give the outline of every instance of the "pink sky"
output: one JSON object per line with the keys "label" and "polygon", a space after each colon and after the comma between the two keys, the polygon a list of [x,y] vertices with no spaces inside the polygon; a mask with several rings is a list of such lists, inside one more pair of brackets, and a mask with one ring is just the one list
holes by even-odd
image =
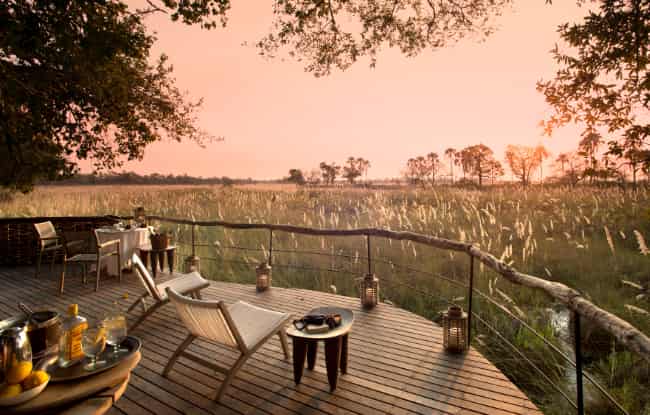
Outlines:
{"label": "pink sky", "polygon": [[407,159],[433,151],[441,153],[449,146],[457,148],[481,142],[491,147],[500,159],[507,143],[534,145],[541,142],[555,154],[574,148],[578,140],[577,128],[571,126],[557,132],[550,138],[542,136],[538,123],[550,111],[541,94],[535,90],[536,80],[552,78],[556,66],[549,51],[559,39],[556,30],[559,23],[580,18],[588,9],[577,7],[573,1],[559,1],[550,6],[542,0],[519,0],[498,19],[500,29],[483,43],[468,40],[449,48],[408,58],[388,48],[381,54],[376,69],[369,69],[367,60],[358,62],[349,70],[318,79],[305,72],[300,62],[289,60],[264,60],[253,46],[242,46],[243,41],[253,45],[271,25],[271,1],[234,2],[227,28],[209,31],[170,22],[167,16],[161,14],[147,18],[146,23],[159,36],[154,53],[167,53],[174,66],[178,86],[194,98],[204,97],[204,105],[200,114],[200,126],[216,136],[224,136],[225,140],[201,148],[191,142],[154,144],[148,148],[143,161],[125,164],[125,169],[143,173],[153,172],[210,176],[250,177],[262,179],[286,176],[290,168],[312,169],[322,161],[343,162],[348,156],[363,157],[371,161],[370,177],[391,177],[400,175]]}

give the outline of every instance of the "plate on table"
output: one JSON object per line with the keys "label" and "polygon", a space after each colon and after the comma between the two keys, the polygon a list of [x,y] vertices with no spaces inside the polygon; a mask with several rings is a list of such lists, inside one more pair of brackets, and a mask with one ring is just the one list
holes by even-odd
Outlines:
{"label": "plate on table", "polygon": [[[32,399],[39,395],[47,386],[49,382],[49,380],[35,387],[23,392],[18,395],[4,398],[0,398],[0,407],[19,405]],[[4,384],[0,385],[0,389],[5,386]]]}
{"label": "plate on table", "polygon": [[83,368],[89,362],[89,358],[85,358],[78,362],[66,368],[61,367],[57,364],[48,367],[47,370],[51,377],[51,382],[61,382],[75,380],[91,376],[103,372],[116,366],[140,350],[141,346],[141,342],[138,338],[131,336],[127,336],[125,340],[120,344],[120,348],[128,350],[120,353],[114,358],[112,347],[107,347],[101,354],[97,356],[97,361],[105,361],[106,363],[98,366],[96,370],[90,371]]}

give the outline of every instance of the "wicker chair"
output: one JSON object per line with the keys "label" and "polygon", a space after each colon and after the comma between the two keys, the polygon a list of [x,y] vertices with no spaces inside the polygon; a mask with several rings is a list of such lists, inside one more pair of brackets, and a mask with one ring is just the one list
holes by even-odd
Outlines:
{"label": "wicker chair", "polygon": [[[170,287],[184,295],[191,295],[200,299],[200,291],[209,286],[209,282],[204,279],[198,272],[193,272],[185,274],[173,273],[172,278],[157,285],[137,254],[133,254],[132,260],[136,273],[145,289],[145,291],[129,308],[127,312],[131,312],[138,304],[142,304],[144,311],[133,324],[129,327],[129,331],[133,330],[160,307],[169,301],[165,288]],[[151,297],[155,303],[148,307],[146,303],[147,297]]]}
{"label": "wicker chair", "polygon": [[[166,290],[169,299],[175,306],[179,316],[190,333],[173,354],[163,371],[163,376],[167,376],[178,358],[182,356],[197,363],[204,365],[226,376],[215,396],[215,400],[219,401],[236,374],[251,355],[271,337],[277,334],[280,338],[285,358],[289,357],[285,326],[291,318],[290,314],[272,311],[261,308],[239,301],[231,305],[227,305],[222,301],[205,301],[184,297],[169,286]],[[219,366],[185,350],[197,337],[238,350],[240,354],[235,363],[229,367]]]}
{"label": "wicker chair", "polygon": [[35,272],[35,278],[39,277],[43,255],[46,254],[51,254],[51,260],[50,271],[51,273],[58,253],[59,254],[65,257],[68,250],[81,247],[88,241],[84,240],[73,240],[67,241],[63,235],[57,234],[56,229],[50,221],[39,223],[35,223],[34,228],[37,235],[39,252]]}
{"label": "wicker chair", "polygon": [[[93,231],[94,239],[94,252],[77,254],[67,259],[67,250],[64,259],[63,269],[61,276],[59,290],[60,294],[63,293],[66,268],[68,264],[77,264],[83,266],[83,280],[85,284],[87,279],[88,269],[93,263],[96,268],[96,274],[95,291],[98,291],[100,278],[101,267],[101,263],[107,259],[115,257],[117,262],[118,276],[120,283],[122,279],[122,265],[120,251],[120,240],[118,239],[102,242],[100,242],[99,236],[96,230]],[[108,250],[106,249],[114,246],[114,249]]]}

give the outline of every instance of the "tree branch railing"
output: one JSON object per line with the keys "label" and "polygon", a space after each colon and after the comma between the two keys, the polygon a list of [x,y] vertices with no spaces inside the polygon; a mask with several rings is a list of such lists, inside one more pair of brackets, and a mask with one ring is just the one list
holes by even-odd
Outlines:
{"label": "tree branch railing", "polygon": [[279,224],[251,223],[239,223],[223,221],[200,221],[165,217],[161,216],[147,216],[147,220],[152,220],[185,225],[205,227],[221,227],[230,229],[275,231],[315,236],[344,236],[381,237],[396,240],[406,240],[441,249],[466,253],[496,272],[512,283],[530,288],[541,290],[554,299],[565,305],[572,311],[592,322],[609,333],[629,349],[650,363],[650,338],[628,322],[594,304],[585,298],[576,290],[558,282],[554,282],[520,272],[508,265],[491,254],[484,252],[472,244],[405,231],[394,231],[386,229],[372,228],[342,229],[325,229]]}

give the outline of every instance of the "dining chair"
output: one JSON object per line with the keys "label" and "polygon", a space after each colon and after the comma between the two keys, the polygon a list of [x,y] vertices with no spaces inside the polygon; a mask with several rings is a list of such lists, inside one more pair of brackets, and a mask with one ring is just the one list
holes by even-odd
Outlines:
{"label": "dining chair", "polygon": [[59,235],[51,221],[45,221],[47,222],[34,223],[34,228],[37,236],[38,244],[38,253],[37,262],[35,270],[35,279],[39,276],[42,263],[43,254],[50,254],[51,256],[50,272],[52,273],[57,254],[65,255],[66,249],[78,248],[84,245],[87,241],[83,240],[67,240],[63,234]]}
{"label": "dining chair", "polygon": [[[158,284],[157,285],[151,275],[137,254],[132,254],[132,263],[136,272],[146,291],[129,307],[127,313],[129,313],[140,303],[143,307],[143,312],[129,328],[129,332],[133,330],[160,307],[169,302],[169,300],[166,292],[166,288],[170,287],[184,295],[191,295],[197,298],[201,296],[200,291],[209,286],[209,282],[202,277],[198,272],[194,272],[183,274],[175,272],[172,273],[172,278]],[[154,301],[153,305],[147,307],[146,300],[149,296]]]}
{"label": "dining chair", "polygon": [[[122,265],[120,251],[120,240],[118,239],[101,242],[97,230],[93,230],[94,240],[93,252],[75,254],[69,258],[67,256],[67,249],[64,255],[64,259],[63,268],[60,279],[59,293],[62,294],[64,289],[64,282],[66,269],[68,264],[77,264],[82,266],[83,270],[83,283],[87,281],[88,268],[94,263],[96,271],[95,291],[98,291],[101,271],[101,263],[107,259],[115,257],[117,262],[118,276],[120,283],[122,279]],[[114,248],[109,250],[108,248]]]}
{"label": "dining chair", "polygon": [[[233,304],[227,305],[222,301],[205,301],[184,296],[177,292],[172,287],[166,287],[168,297],[175,307],[179,317],[189,331],[188,335],[173,354],[163,371],[163,376],[167,377],[177,359],[181,356],[224,374],[225,378],[218,390],[214,399],[219,401],[238,371],[252,354],[274,335],[279,335],[285,359],[289,358],[287,339],[285,331],[285,326],[291,318],[290,314],[260,308],[242,301],[238,301]],[[239,351],[239,357],[232,366],[220,366],[185,350],[193,341],[198,338],[220,344]]]}

